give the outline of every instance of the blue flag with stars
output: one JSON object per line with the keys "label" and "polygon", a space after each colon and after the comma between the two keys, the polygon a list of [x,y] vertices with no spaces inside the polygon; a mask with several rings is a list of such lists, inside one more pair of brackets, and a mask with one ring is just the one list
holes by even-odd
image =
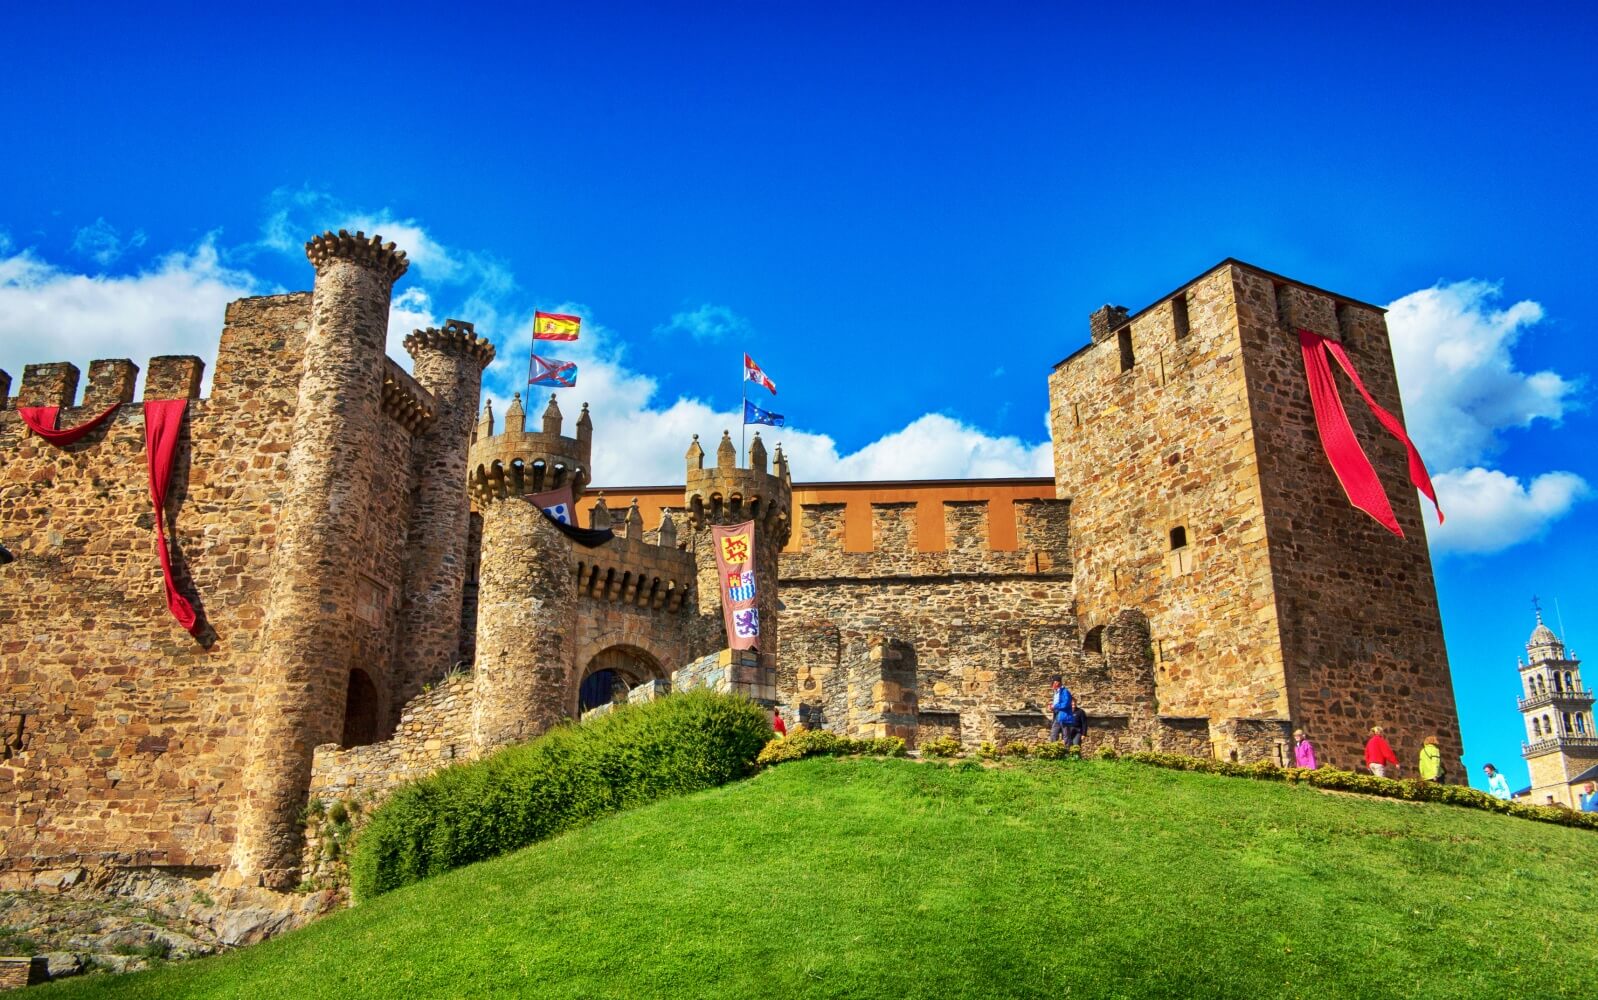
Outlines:
{"label": "blue flag with stars", "polygon": [[781,427],[785,425],[785,419],[783,415],[766,410],[745,399],[743,424],[762,424]]}

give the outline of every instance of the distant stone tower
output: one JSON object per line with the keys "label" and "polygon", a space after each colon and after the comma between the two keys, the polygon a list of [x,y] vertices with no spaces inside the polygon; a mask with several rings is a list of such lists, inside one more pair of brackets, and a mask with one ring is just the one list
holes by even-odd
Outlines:
{"label": "distant stone tower", "polygon": [[1555,803],[1578,807],[1577,792],[1580,781],[1593,780],[1590,773],[1598,769],[1598,732],[1594,731],[1592,708],[1595,695],[1582,684],[1578,660],[1568,652],[1560,638],[1544,624],[1538,611],[1536,625],[1527,644],[1525,660],[1518,665],[1524,695],[1517,703],[1525,721],[1527,737],[1522,749],[1530,776],[1530,802],[1544,805],[1551,794]]}
{"label": "distant stone tower", "polygon": [[255,675],[256,699],[243,784],[245,800],[235,847],[235,867],[243,877],[276,888],[290,888],[297,878],[300,848],[299,816],[309,780],[314,747],[340,740],[351,670],[364,651],[352,635],[358,579],[344,568],[356,563],[353,551],[370,510],[371,483],[380,475],[396,474],[379,465],[387,325],[392,285],[407,270],[406,256],[391,243],[343,231],[316,236],[305,247],[316,274],[288,460],[288,479],[277,525],[259,665]]}
{"label": "distant stone tower", "polygon": [[402,706],[422,690],[423,685],[447,672],[458,658],[470,509],[467,491],[468,447],[472,435],[483,370],[494,359],[494,346],[476,334],[473,324],[451,319],[440,329],[416,330],[403,343],[414,360],[413,378],[435,398],[435,419],[418,438],[414,462],[417,490],[408,543],[405,588],[399,625],[401,657],[395,665],[393,697],[390,702],[391,722],[395,722]]}
{"label": "distant stone tower", "polygon": [[700,637],[702,647],[725,648],[727,644],[720,602],[720,589],[710,527],[755,521],[756,599],[760,621],[760,656],[763,666],[774,666],[778,631],[778,560],[790,534],[792,485],[788,465],[779,445],[770,473],[766,448],[757,432],[748,451],[748,468],[737,468],[737,452],[728,432],[723,432],[714,468],[704,469],[704,453],[696,435],[686,455],[685,503],[690,532],[689,550],[694,553],[697,569],[697,594],[705,635]]}
{"label": "distant stone tower", "polygon": [[1401,418],[1402,412],[1383,310],[1228,259],[1137,314],[1108,305],[1090,317],[1090,343],[1058,364],[1050,380],[1051,422],[1059,496],[1069,499],[1077,611],[1086,637],[1126,606],[1147,612],[1161,715],[1209,718],[1218,757],[1236,749],[1234,720],[1278,720],[1283,729],[1301,724],[1333,764],[1355,766],[1370,725],[1387,726],[1401,760],[1413,763],[1424,737],[1436,734],[1456,776],[1462,747],[1421,508],[1408,481],[1405,448],[1384,431],[1346,382],[1341,389],[1356,433],[1386,487],[1405,537],[1397,537],[1347,501],[1319,442],[1296,328],[1340,340],[1378,403]]}
{"label": "distant stone tower", "polygon": [[468,459],[472,498],[482,517],[477,615],[473,749],[478,755],[501,744],[537,735],[565,717],[565,706],[576,697],[577,582],[571,559],[571,544],[526,496],[570,484],[576,497],[590,480],[591,424],[585,404],[574,439],[561,436],[562,415],[553,395],[545,411],[540,432],[527,432],[519,394],[507,410],[504,433],[494,435],[491,412],[486,410]]}

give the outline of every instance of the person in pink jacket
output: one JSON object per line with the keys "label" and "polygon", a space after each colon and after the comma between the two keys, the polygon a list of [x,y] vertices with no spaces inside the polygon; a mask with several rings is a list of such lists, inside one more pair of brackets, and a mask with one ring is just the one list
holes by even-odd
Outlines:
{"label": "person in pink jacket", "polygon": [[1316,769],[1318,764],[1313,744],[1308,740],[1304,730],[1298,729],[1293,732],[1295,763],[1296,767],[1304,769]]}

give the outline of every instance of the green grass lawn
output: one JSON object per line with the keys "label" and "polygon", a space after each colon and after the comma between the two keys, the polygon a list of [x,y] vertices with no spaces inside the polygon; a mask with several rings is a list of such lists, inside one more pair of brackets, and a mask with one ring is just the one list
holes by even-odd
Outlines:
{"label": "green grass lawn", "polygon": [[43,987],[40,997],[399,997],[707,998],[818,997],[1589,997],[1598,989],[1598,948],[1590,905],[1598,842],[1592,833],[1468,810],[1324,793],[1311,788],[1162,770],[1127,762],[1037,762],[1000,769],[891,760],[820,758],[782,765],[748,781],[636,809],[528,849],[396,891],[292,934],[243,951],[126,977],[101,977]]}

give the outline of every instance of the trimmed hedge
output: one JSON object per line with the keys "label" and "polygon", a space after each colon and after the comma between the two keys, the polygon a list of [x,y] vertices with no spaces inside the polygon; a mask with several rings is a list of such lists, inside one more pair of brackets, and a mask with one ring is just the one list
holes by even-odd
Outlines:
{"label": "trimmed hedge", "polygon": [[507,747],[479,761],[453,766],[399,789],[380,806],[358,836],[350,864],[352,887],[357,899],[365,899],[448,870],[524,847],[607,814],[659,798],[706,789],[748,775],[772,731],[767,711],[747,700],[703,690],[622,708],[583,725],[559,727],[530,742]]}
{"label": "trimmed hedge", "polygon": [[830,755],[866,755],[899,757],[906,755],[906,743],[901,737],[886,737],[855,739],[841,736],[826,730],[814,730],[797,726],[790,736],[771,739],[757,756],[757,765],[766,766],[811,756]]}
{"label": "trimmed hedge", "polygon": [[1414,801],[1433,802],[1506,814],[1522,818],[1574,827],[1598,830],[1598,814],[1577,812],[1566,808],[1534,805],[1503,800],[1467,786],[1428,782],[1415,779],[1400,780],[1326,768],[1317,769],[1283,768],[1267,761],[1245,764],[1228,761],[1149,751],[1119,755],[1100,752],[1107,759],[1123,759],[1159,767],[1265,780],[1307,784],[1313,787]]}

